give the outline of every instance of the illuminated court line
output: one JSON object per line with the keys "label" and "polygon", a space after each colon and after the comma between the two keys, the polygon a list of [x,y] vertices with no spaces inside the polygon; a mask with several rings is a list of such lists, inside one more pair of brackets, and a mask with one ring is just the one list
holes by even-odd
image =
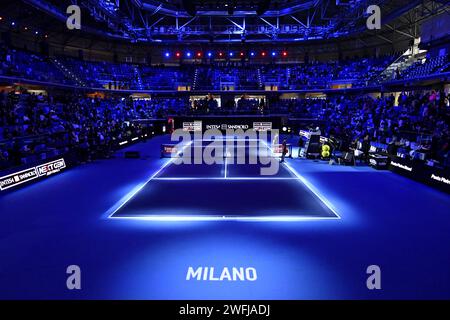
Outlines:
{"label": "illuminated court line", "polygon": [[[170,178],[155,178],[159,173],[177,158],[170,158],[163,166],[152,175],[149,179],[130,194],[123,203],[120,204],[107,218],[114,219],[139,220],[148,221],[168,221],[184,222],[193,221],[229,221],[280,222],[310,221],[321,220],[340,220],[341,218],[328,200],[308,181],[295,170],[285,162],[283,163],[296,178],[289,179],[300,181],[304,185],[329,209],[336,215],[332,217],[298,216],[286,215],[282,216],[228,216],[224,215],[220,216],[214,216],[200,215],[202,216],[189,215],[185,216],[181,215],[159,215],[137,216],[115,216],[113,215],[126,204],[152,180],[183,180],[183,178],[174,177]],[[225,177],[223,178],[185,178],[184,180],[198,180],[202,179],[219,180],[268,180],[265,178],[247,178],[243,177],[229,178]],[[264,140],[256,140],[263,142],[274,155],[272,148],[265,141]],[[187,147],[191,145],[194,140],[192,140],[177,154],[179,155]],[[268,179],[288,180],[289,178],[273,177]]]}
{"label": "illuminated court line", "polygon": [[163,180],[174,181],[183,180],[187,181],[192,180],[238,180],[236,181],[243,180],[298,180],[298,178],[296,177],[271,177],[267,176],[263,177],[233,177],[226,176],[222,177],[156,177],[151,180]]}
{"label": "illuminated court line", "polygon": [[204,140],[194,139],[193,141],[207,142],[226,141],[234,141],[232,142],[239,141],[261,141],[261,139],[233,139],[231,136],[230,138],[218,139],[212,140],[214,139],[208,140]]}
{"label": "illuminated court line", "polygon": [[[152,180],[161,172],[175,160],[176,158],[175,159],[174,157],[169,159],[155,172],[143,183],[136,188],[131,191],[126,197],[124,201],[116,208],[110,209],[113,212],[107,217],[110,218],[127,203],[139,192]],[[179,154],[184,151],[184,149],[191,145],[193,141],[191,141],[180,150]]]}
{"label": "illuminated court line", "polygon": [[280,216],[228,216],[213,216],[203,215],[199,216],[195,215],[149,215],[147,216],[114,216],[109,218],[114,219],[123,219],[132,220],[153,221],[183,222],[196,221],[239,221],[262,222],[286,222],[305,221],[328,220],[336,220],[341,219],[337,216],[329,217],[299,216],[292,216],[288,215]]}

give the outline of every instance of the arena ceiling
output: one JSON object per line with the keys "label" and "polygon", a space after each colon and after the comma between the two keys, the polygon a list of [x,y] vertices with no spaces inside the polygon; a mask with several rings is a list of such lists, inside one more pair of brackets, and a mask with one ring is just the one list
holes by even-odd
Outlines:
{"label": "arena ceiling", "polygon": [[[399,0],[233,0],[214,1],[210,0],[80,0],[23,0],[21,1],[2,1],[1,15],[18,22],[17,27],[25,23],[50,36],[62,35],[71,41],[78,37],[88,37],[123,40],[133,43],[167,44],[218,43],[281,43],[285,44],[300,43],[307,41],[349,38],[355,39],[363,45],[379,42],[386,44],[413,39],[417,37],[420,24],[426,19],[449,9],[449,1]],[[65,28],[66,9],[71,4],[80,5],[82,13],[82,31],[70,32]],[[382,30],[368,30],[366,26],[367,15],[366,10],[368,6],[376,4],[382,9]]]}

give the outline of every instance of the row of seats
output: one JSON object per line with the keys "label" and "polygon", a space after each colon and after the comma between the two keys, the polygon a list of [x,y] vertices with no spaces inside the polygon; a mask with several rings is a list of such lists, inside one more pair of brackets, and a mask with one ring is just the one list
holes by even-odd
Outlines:
{"label": "row of seats", "polygon": [[444,71],[443,67],[448,66],[449,60],[449,55],[440,55],[442,56],[432,57],[415,63],[403,71],[400,77],[404,79],[409,79],[418,78]]}

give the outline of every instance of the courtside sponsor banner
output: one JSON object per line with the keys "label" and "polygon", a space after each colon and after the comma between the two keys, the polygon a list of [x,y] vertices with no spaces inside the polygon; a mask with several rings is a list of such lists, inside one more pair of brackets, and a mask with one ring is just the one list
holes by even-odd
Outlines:
{"label": "courtside sponsor banner", "polygon": [[393,161],[391,161],[390,165],[407,171],[412,172],[413,170],[413,168],[409,166]]}
{"label": "courtside sponsor banner", "polygon": [[435,181],[437,181],[445,184],[450,185],[450,179],[448,179],[445,177],[434,174],[431,174],[430,178]]}
{"label": "courtside sponsor banner", "polygon": [[47,176],[58,172],[66,167],[64,159],[59,159],[54,161],[43,164],[14,173],[4,176],[0,178],[0,190],[5,190],[35,179],[41,177]]}
{"label": "courtside sponsor banner", "polygon": [[40,165],[36,167],[36,170],[39,176],[47,176],[58,172],[66,167],[66,165],[64,159],[59,159],[54,161]]}
{"label": "courtside sponsor banner", "polygon": [[0,190],[5,190],[23,183],[37,178],[38,176],[34,167],[25,170],[8,175],[0,178]]}

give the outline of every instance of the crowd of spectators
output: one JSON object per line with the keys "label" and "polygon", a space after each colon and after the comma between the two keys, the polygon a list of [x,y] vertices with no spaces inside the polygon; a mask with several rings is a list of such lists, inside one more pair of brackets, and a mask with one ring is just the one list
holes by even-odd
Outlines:
{"label": "crowd of spectators", "polygon": [[446,54],[432,57],[428,57],[428,56],[424,59],[417,61],[406,69],[402,71],[396,70],[395,76],[395,80],[419,78],[450,71],[450,55]]}
{"label": "crowd of spectators", "polygon": [[280,84],[287,86],[283,89],[302,89],[313,88],[322,89],[329,88],[333,82],[345,80],[350,83],[355,87],[364,87],[381,74],[393,60],[392,57],[385,57],[381,58],[367,58],[353,59],[344,61],[322,62],[314,62],[307,64],[301,64],[290,67],[288,70],[287,80]]}
{"label": "crowd of spectators", "polygon": [[[74,93],[53,96],[11,92],[0,92],[0,169],[70,151],[78,153],[84,162],[95,152],[108,156],[114,148],[116,142],[125,136],[137,133],[143,129],[129,121],[135,119],[165,118],[170,115],[201,114],[285,114],[294,117],[321,120],[325,123],[324,134],[339,138],[345,149],[361,140],[366,146],[371,142],[387,143],[391,152],[422,153],[428,158],[448,163],[449,133],[449,97],[442,91],[437,92],[401,94],[396,102],[393,96],[374,98],[362,95],[329,96],[325,99],[263,99],[244,95],[236,100],[229,98],[221,102],[211,95],[192,99],[187,96],[157,97],[150,99],[131,100],[118,97],[105,99],[91,98]],[[80,79],[89,86],[105,86],[111,89],[147,89],[158,88],[169,89],[181,84],[204,89],[216,89],[223,83],[236,89],[240,86],[259,89],[266,83],[285,89],[326,88],[334,81],[348,79],[355,85],[365,86],[392,62],[392,57],[355,59],[338,62],[315,62],[292,65],[204,65],[179,67],[143,66],[120,63],[90,62],[62,57],[50,59],[37,54],[0,45],[0,75],[20,77],[41,81],[77,85],[76,79]],[[445,55],[415,64],[397,76],[405,78],[421,76],[433,72],[445,72],[450,66],[450,59]],[[66,73],[74,75],[71,79]]]}
{"label": "crowd of spectators", "polygon": [[450,131],[449,133],[450,113],[449,96],[441,92],[432,91],[427,93],[402,93],[398,98],[397,105],[393,95],[375,98],[364,96],[353,97],[349,96],[343,96],[322,100],[322,111],[318,119],[324,120],[325,126],[324,135],[336,138],[342,142],[341,149],[348,150],[362,145],[363,152],[367,153],[371,143],[376,142],[387,145],[387,151],[391,154],[403,153],[409,157],[415,158],[420,154],[421,160],[435,160],[446,166],[450,165],[449,155]]}
{"label": "crowd of spectators", "polygon": [[117,97],[113,97],[105,99],[93,98],[75,94],[53,96],[11,92],[0,92],[0,167],[3,169],[67,152],[74,152],[81,162],[89,161],[92,156],[108,157],[116,149],[118,141],[141,134],[144,129],[131,120],[141,119],[164,118],[170,115],[201,114],[210,114],[226,111],[230,114],[267,114],[267,110],[274,113],[323,121],[322,134],[340,141],[340,150],[347,150],[361,143],[366,146],[373,142],[383,143],[389,146],[389,153],[404,152],[411,156],[418,152],[424,155],[426,159],[432,159],[448,165],[450,112],[449,97],[442,92],[434,92],[401,94],[396,100],[394,96],[375,97],[360,95],[329,96],[323,99],[289,99],[273,101],[269,104],[263,99],[252,98],[244,95],[229,106],[225,104],[219,107],[217,100],[211,95],[192,101],[187,97],[140,99],[134,100]]}
{"label": "crowd of spectators", "polygon": [[0,97],[0,169],[11,167],[53,157],[70,152],[74,153],[77,161],[83,162],[90,161],[92,157],[109,157],[116,147],[118,142],[132,136],[140,135],[144,129],[130,120],[147,117],[149,112],[144,107],[119,99],[107,99],[89,98],[77,95],[63,95],[57,97],[24,93],[20,94],[1,92]]}
{"label": "crowd of spectators", "polygon": [[72,80],[68,78],[47,59],[41,55],[23,50],[11,49],[4,45],[0,45],[0,75],[23,78],[37,81],[58,83],[65,84],[75,84]]}
{"label": "crowd of spectators", "polygon": [[48,57],[24,50],[13,49],[0,44],[0,55],[2,62],[0,66],[0,75],[14,76],[34,80],[95,88],[104,88],[112,90],[175,90],[179,87],[192,88],[198,90],[257,90],[269,86],[280,89],[317,89],[330,88],[334,81],[347,80],[354,86],[364,87],[368,85],[372,79],[376,78],[392,61],[392,57],[376,58],[356,58],[342,61],[322,62],[317,61],[305,63],[285,64],[251,64],[247,62],[238,62],[221,64],[215,63],[200,65],[183,65],[175,67],[160,65],[151,66],[140,64],[87,61],[66,56]]}

